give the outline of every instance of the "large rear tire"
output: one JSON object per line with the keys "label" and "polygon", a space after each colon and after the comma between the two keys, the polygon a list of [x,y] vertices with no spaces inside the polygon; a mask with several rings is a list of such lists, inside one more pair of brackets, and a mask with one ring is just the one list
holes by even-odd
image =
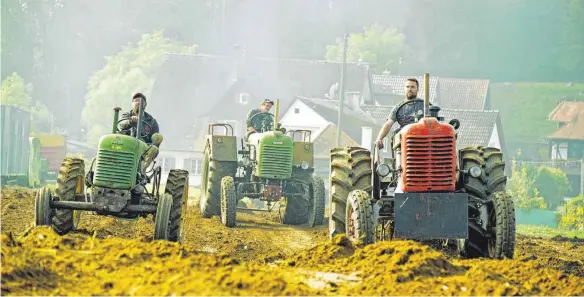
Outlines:
{"label": "large rear tire", "polygon": [[50,226],[52,223],[53,211],[50,207],[50,203],[52,199],[52,194],[49,188],[45,187],[41,187],[43,188],[38,189],[35,198],[35,226]]}
{"label": "large rear tire", "polygon": [[[79,158],[74,158],[68,157],[63,160],[57,179],[56,200],[61,201],[75,201],[75,196],[84,194],[85,179],[85,167],[84,160]],[[52,219],[52,227],[58,234],[63,235],[68,233],[76,229],[80,220],[81,211],[66,209],[55,209],[53,218]]]}
{"label": "large rear tire", "polygon": [[354,190],[361,190],[367,193],[371,193],[372,189],[372,174],[371,155],[370,151],[360,147],[339,147],[331,150],[330,178],[329,195],[330,195],[329,202],[330,207],[329,234],[331,238],[338,234],[345,234],[346,230],[346,223],[345,219],[347,206],[347,200],[350,192]]}
{"label": "large rear tire", "polygon": [[201,183],[200,212],[202,218],[210,218],[216,215],[220,215],[220,201],[221,181],[224,176],[233,176],[237,168],[237,162],[232,162],[211,160],[211,149],[209,144],[207,143],[204,153],[204,157],[202,166]]}
{"label": "large rear tire", "polygon": [[483,257],[497,259],[505,257],[512,259],[514,255],[515,243],[515,213],[513,201],[506,195],[506,186],[507,178],[504,172],[505,165],[502,152],[496,148],[478,146],[467,148],[460,151],[463,170],[467,170],[474,166],[479,166],[482,170],[482,174],[477,179],[469,175],[462,176],[462,184],[467,193],[471,196],[487,201],[484,205],[473,202],[472,197],[469,202],[468,240],[458,240],[458,248],[461,255],[466,257],[473,258]]}
{"label": "large rear tire", "polygon": [[350,241],[355,243],[359,242],[366,245],[374,243],[374,235],[373,208],[371,203],[369,194],[361,190],[354,190],[349,193],[345,217],[347,222],[345,231]]}
{"label": "large rear tire", "polygon": [[188,187],[189,175],[187,170],[173,169],[170,170],[165,188],[165,193],[171,195],[173,200],[170,216],[170,231],[168,237],[168,241],[178,242],[182,242],[183,240],[185,224],[184,219],[186,218],[189,186]]}
{"label": "large rear tire", "polygon": [[321,177],[316,176],[312,178],[311,189],[311,200],[308,217],[308,223],[310,227],[314,227],[323,224],[324,219],[325,205],[325,191],[324,182]]}
{"label": "large rear tire", "polygon": [[236,222],[237,200],[236,190],[234,181],[233,177],[229,176],[224,176],[221,182],[221,221],[223,225],[230,228],[235,226]]}

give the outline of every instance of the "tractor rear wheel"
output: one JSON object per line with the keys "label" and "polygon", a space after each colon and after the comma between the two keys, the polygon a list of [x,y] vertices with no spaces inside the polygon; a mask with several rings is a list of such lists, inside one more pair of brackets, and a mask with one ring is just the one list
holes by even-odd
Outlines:
{"label": "tractor rear wheel", "polygon": [[53,211],[50,207],[50,203],[52,199],[52,194],[50,189],[46,187],[41,187],[43,188],[38,189],[35,198],[35,226],[50,226],[52,222]]}
{"label": "tractor rear wheel", "polygon": [[331,238],[338,234],[344,234],[346,231],[346,220],[345,220],[347,205],[347,200],[351,191],[356,190],[361,190],[367,193],[371,193],[372,189],[372,170],[371,155],[370,151],[360,147],[339,147],[331,150],[330,179],[329,193],[330,197],[329,202],[330,207],[329,234]]}
{"label": "tractor rear wheel", "polygon": [[367,192],[360,190],[354,190],[349,193],[346,211],[346,229],[345,231],[349,240],[355,243],[360,242],[366,245],[374,242],[374,234],[373,209],[369,195]]}
{"label": "tractor rear wheel", "polygon": [[170,216],[170,231],[168,237],[168,241],[178,242],[182,242],[183,240],[185,224],[184,219],[186,218],[189,186],[188,185],[189,178],[188,171],[177,169],[170,170],[165,188],[165,193],[171,195],[173,200]]}
{"label": "tractor rear wheel", "polygon": [[154,240],[170,240],[171,230],[171,214],[173,206],[173,196],[167,193],[163,193],[158,200],[157,208],[155,216],[155,229]]}
{"label": "tractor rear wheel", "polygon": [[325,208],[325,191],[324,182],[321,177],[316,176],[312,178],[311,191],[311,200],[308,217],[308,223],[310,227],[314,227],[323,224]]}
{"label": "tractor rear wheel", "polygon": [[204,153],[204,157],[202,166],[200,198],[200,213],[203,218],[210,218],[215,215],[220,215],[220,201],[221,181],[224,176],[233,176],[233,175],[237,168],[237,162],[231,162],[211,160],[211,149],[209,144],[207,143]]}
{"label": "tractor rear wheel", "polygon": [[[84,194],[85,180],[85,167],[84,160],[79,158],[74,158],[68,157],[63,160],[57,179],[56,198],[60,201],[75,201],[75,196]],[[68,209],[55,209],[53,218],[52,219],[52,227],[58,234],[63,235],[76,229],[80,220],[81,211]]]}
{"label": "tractor rear wheel", "polygon": [[514,255],[515,243],[515,213],[513,201],[506,195],[506,186],[507,178],[504,172],[505,165],[502,152],[496,148],[478,146],[467,148],[460,151],[463,170],[467,170],[474,166],[479,166],[482,170],[482,174],[477,179],[468,174],[461,177],[463,186],[468,194],[477,198],[488,201],[488,203],[482,205],[469,201],[468,239],[458,241],[458,249],[461,255],[471,258],[482,257],[501,259],[505,257],[512,259]]}
{"label": "tractor rear wheel", "polygon": [[229,176],[224,176],[221,181],[221,193],[220,191],[221,199],[221,223],[227,227],[234,227],[236,222],[237,200],[236,190],[234,181],[233,177]]}

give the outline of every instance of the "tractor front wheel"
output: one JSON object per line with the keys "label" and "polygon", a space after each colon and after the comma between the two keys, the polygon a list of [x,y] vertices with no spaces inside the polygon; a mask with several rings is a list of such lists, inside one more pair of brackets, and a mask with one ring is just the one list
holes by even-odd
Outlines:
{"label": "tractor front wheel", "polygon": [[159,197],[155,218],[155,229],[154,240],[170,240],[172,232],[171,231],[171,214],[173,206],[173,197],[171,194],[165,193]]}
{"label": "tractor front wheel", "polygon": [[185,224],[184,220],[186,217],[189,186],[188,188],[189,174],[187,170],[171,169],[169,174],[165,188],[165,193],[171,195],[173,200],[171,209],[169,222],[170,226],[168,238],[169,241],[178,242],[182,242],[183,240]]}
{"label": "tractor front wheel", "polygon": [[346,224],[346,229],[345,231],[350,241],[355,243],[359,242],[366,245],[374,242],[374,233],[373,210],[369,195],[367,192],[360,190],[354,190],[349,193],[348,198],[345,218]]}
{"label": "tractor front wheel", "polygon": [[[56,198],[60,201],[75,201],[75,196],[84,194],[85,179],[85,167],[84,160],[79,158],[70,158],[70,157],[63,160],[57,179]],[[58,234],[63,235],[76,229],[80,220],[81,211],[68,209],[55,209],[52,221],[52,227]]]}
{"label": "tractor front wheel", "polygon": [[35,198],[35,226],[48,226],[52,225],[53,211],[50,206],[50,203],[52,199],[52,194],[49,188],[45,187],[41,187],[43,188],[38,189]]}
{"label": "tractor front wheel", "polygon": [[462,170],[468,170],[474,166],[479,166],[482,170],[482,174],[476,178],[469,175],[461,176],[464,189],[470,195],[487,202],[483,204],[479,204],[469,201],[468,239],[458,240],[458,250],[461,255],[471,258],[483,257],[495,259],[501,259],[505,257],[512,259],[514,255],[515,243],[515,213],[513,201],[506,195],[506,183],[507,179],[504,172],[505,165],[502,152],[496,148],[478,146],[461,150]]}
{"label": "tractor front wheel", "polygon": [[325,208],[325,191],[324,182],[321,177],[316,176],[312,179],[311,190],[311,202],[308,217],[308,223],[310,227],[312,227],[323,224]]}
{"label": "tractor front wheel", "polygon": [[236,221],[237,199],[236,190],[234,181],[233,177],[229,176],[224,176],[221,181],[221,221],[223,225],[230,228],[235,226]]}

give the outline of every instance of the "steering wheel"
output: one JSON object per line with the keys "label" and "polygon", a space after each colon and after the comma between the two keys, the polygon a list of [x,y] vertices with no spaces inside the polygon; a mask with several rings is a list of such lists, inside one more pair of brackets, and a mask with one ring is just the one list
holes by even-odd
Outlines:
{"label": "steering wheel", "polygon": [[275,115],[271,113],[267,112],[262,112],[255,114],[250,118],[250,122],[254,123],[253,122],[254,118],[259,115],[266,114],[271,116],[272,118],[272,126],[268,128],[269,127],[265,127],[269,130],[273,128],[273,120],[275,117]]}
{"label": "steering wheel", "polygon": [[[396,109],[396,116],[398,124],[402,127],[408,124],[410,124],[415,122],[415,117],[411,115],[401,115],[400,117],[400,110],[407,105],[413,105],[415,106],[419,104],[417,103],[424,103],[424,100],[422,99],[417,98],[417,99],[402,101],[404,102],[400,102]],[[414,111],[418,114],[418,118],[422,117],[419,115],[419,110]],[[422,110],[421,109],[423,115],[423,108]]]}
{"label": "steering wheel", "polygon": [[[146,138],[149,134],[150,133],[146,131],[152,131],[152,126],[147,123],[147,122],[143,120],[142,122],[141,133],[140,137],[138,138]],[[137,125],[136,127],[132,127],[133,131],[132,135],[133,134],[134,134],[137,128]],[[145,127],[148,127],[148,129],[145,129]]]}

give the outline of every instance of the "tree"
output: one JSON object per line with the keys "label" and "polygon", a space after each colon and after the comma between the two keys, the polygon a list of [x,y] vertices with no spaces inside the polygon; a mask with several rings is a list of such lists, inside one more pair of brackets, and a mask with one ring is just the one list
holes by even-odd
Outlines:
{"label": "tree", "polygon": [[86,104],[82,112],[82,122],[88,127],[87,140],[88,145],[96,145],[101,136],[111,131],[112,118],[108,115],[112,114],[111,107],[118,106],[124,108],[129,107],[131,95],[137,91],[149,94],[153,85],[153,79],[157,69],[161,66],[164,60],[164,54],[168,52],[195,53],[196,45],[184,46],[163,36],[163,31],[156,31],[150,34],[144,34],[136,46],[130,44],[117,54],[106,58],[106,66],[94,74],[89,81],[88,91],[85,97]]}
{"label": "tree", "polygon": [[[375,64],[379,70],[388,70],[392,72],[398,70],[400,59],[405,58],[404,55],[406,49],[405,40],[405,36],[396,29],[391,29],[385,28],[377,24],[368,27],[364,27],[364,32],[357,34],[350,34],[348,43],[347,60],[353,62],[359,60],[370,63]],[[339,38],[336,45],[330,45],[326,47],[326,52],[325,59],[333,61],[341,61],[343,49],[343,41]]]}
{"label": "tree", "polygon": [[30,112],[31,124],[31,132],[40,132],[51,133],[51,122],[53,117],[46,106],[38,101],[33,106],[31,102],[33,87],[31,83],[27,83],[15,72],[8,76],[2,81],[1,94],[1,101],[2,105],[7,105],[16,106],[26,111]]}

